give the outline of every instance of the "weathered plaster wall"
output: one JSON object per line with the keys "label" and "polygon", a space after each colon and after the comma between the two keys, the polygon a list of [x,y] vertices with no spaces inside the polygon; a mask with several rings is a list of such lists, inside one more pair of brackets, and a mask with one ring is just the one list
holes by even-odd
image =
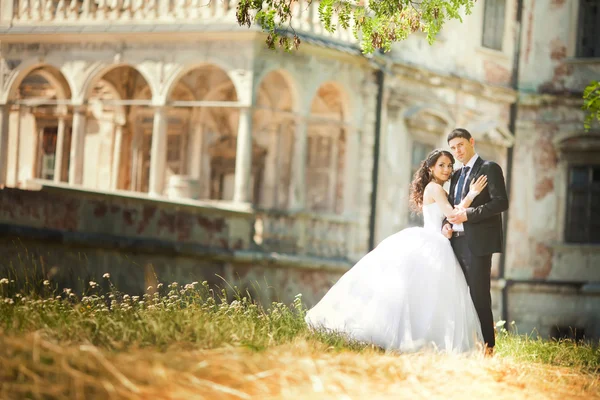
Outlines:
{"label": "weathered plaster wall", "polygon": [[576,57],[577,40],[579,17],[579,1],[533,0],[524,0],[519,85],[520,89],[525,92],[557,93],[580,92],[592,79],[596,79],[600,74],[600,63],[595,59],[584,59]]}
{"label": "weathered plaster wall", "polygon": [[507,0],[505,10],[505,24],[501,51],[482,47],[482,42],[485,1],[477,0],[470,15],[463,15],[463,21],[451,21],[446,24],[432,45],[429,45],[424,34],[416,34],[393,46],[392,56],[396,61],[413,65],[437,72],[466,78],[495,85],[509,86],[512,68],[514,47],[514,40],[516,33],[515,26],[516,0]]}
{"label": "weathered plaster wall", "polygon": [[296,294],[301,293],[306,304],[314,305],[347,267],[341,264],[336,266],[321,266],[317,260],[302,264],[295,260],[286,262],[282,257],[269,258],[257,250],[251,239],[254,217],[248,210],[227,210],[216,204],[180,204],[118,194],[107,194],[56,188],[45,188],[39,191],[7,189],[0,190],[0,274],[5,275],[10,271],[37,270],[39,279],[48,279],[62,286],[82,290],[89,280],[103,282],[102,275],[107,272],[111,274],[111,279],[120,290],[133,294],[144,292],[148,286],[156,286],[157,282],[169,283],[175,281],[182,283],[205,280],[221,287],[237,285],[265,304],[274,301],[291,302]]}

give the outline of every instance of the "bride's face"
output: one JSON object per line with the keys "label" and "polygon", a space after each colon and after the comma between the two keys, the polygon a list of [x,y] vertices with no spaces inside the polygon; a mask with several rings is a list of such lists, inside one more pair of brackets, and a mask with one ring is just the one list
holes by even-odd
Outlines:
{"label": "bride's face", "polygon": [[436,180],[441,182],[445,182],[449,179],[451,175],[453,170],[453,166],[452,162],[450,158],[444,155],[443,155],[438,158],[432,169],[432,173]]}

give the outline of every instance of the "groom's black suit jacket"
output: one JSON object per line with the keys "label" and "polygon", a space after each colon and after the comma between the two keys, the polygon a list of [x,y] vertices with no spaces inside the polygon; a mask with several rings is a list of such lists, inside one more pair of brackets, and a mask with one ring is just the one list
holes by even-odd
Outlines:
{"label": "groom's black suit jacket", "polygon": [[[482,256],[502,252],[503,232],[501,213],[508,209],[508,201],[503,173],[499,165],[491,161],[484,160],[479,157],[474,164],[463,189],[464,194],[468,193],[470,183],[483,175],[487,176],[487,186],[474,200],[467,210],[467,221],[463,223],[465,234],[469,249],[474,256]],[[449,197],[450,204],[454,204],[454,197],[456,185],[460,176],[461,170],[457,170],[452,176]]]}

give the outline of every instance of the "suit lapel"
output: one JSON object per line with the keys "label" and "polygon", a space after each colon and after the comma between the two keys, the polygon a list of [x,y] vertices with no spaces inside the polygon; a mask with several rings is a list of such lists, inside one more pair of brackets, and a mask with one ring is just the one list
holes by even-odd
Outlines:
{"label": "suit lapel", "polygon": [[450,199],[453,205],[455,194],[456,185],[458,181],[458,177],[459,177],[462,171],[462,168],[453,173],[451,180],[450,191],[449,190]]}
{"label": "suit lapel", "polygon": [[470,171],[469,175],[466,182],[465,181],[465,186],[463,190],[465,190],[468,192],[469,187],[473,179],[478,173],[480,169],[484,162],[484,160],[480,157],[478,157],[473,166],[472,171]]}

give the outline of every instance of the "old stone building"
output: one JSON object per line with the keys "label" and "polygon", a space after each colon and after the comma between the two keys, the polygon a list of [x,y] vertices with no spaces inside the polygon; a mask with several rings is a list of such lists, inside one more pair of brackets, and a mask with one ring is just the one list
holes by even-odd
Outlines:
{"label": "old stone building", "polygon": [[98,277],[108,271],[121,288],[140,292],[157,280],[228,282],[242,286],[264,301],[289,300],[301,292],[307,305],[313,304],[343,272],[386,236],[421,221],[408,210],[408,185],[418,164],[433,147],[446,147],[445,136],[455,126],[467,127],[475,136],[478,154],[503,166],[511,195],[505,255],[494,257],[493,298],[496,318],[515,320],[522,332],[537,328],[543,335],[554,335],[556,327],[576,326],[590,336],[600,336],[600,296],[594,284],[600,280],[598,265],[598,167],[600,160],[597,132],[583,132],[581,90],[599,72],[597,30],[600,9],[594,1],[481,0],[463,22],[449,22],[431,47],[419,33],[393,47],[391,53],[363,56],[350,30],[324,31],[318,20],[317,3],[297,2],[294,27],[303,41],[299,51],[290,54],[266,49],[261,31],[239,27],[235,21],[235,1],[126,1],[0,0],[0,102],[2,122],[0,126],[0,225],[3,268],[33,263],[58,283],[73,284],[74,277]]}

